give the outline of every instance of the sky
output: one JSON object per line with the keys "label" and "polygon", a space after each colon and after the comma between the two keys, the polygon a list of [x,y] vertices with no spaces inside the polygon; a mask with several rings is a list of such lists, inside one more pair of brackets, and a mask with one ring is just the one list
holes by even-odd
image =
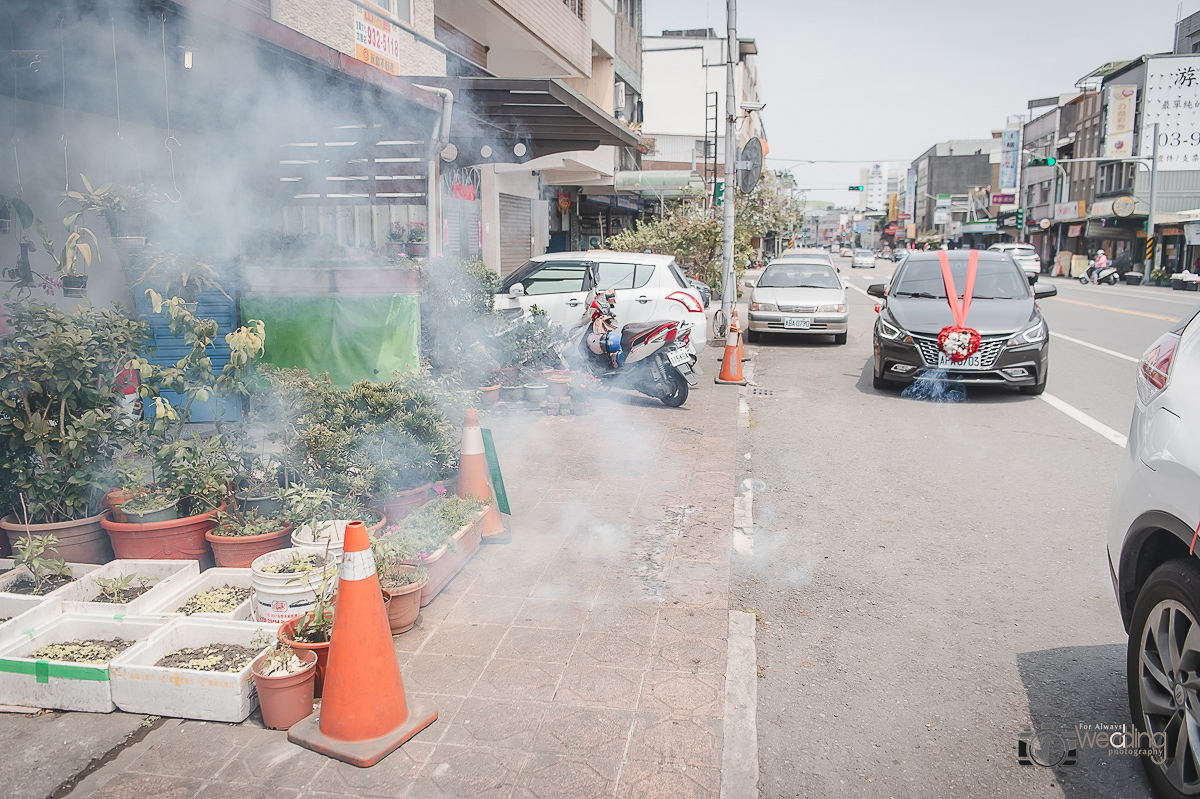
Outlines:
{"label": "sky", "polygon": [[[760,98],[767,104],[763,114],[770,150],[767,165],[775,169],[792,167],[799,187],[814,187],[807,197],[857,207],[857,197],[843,188],[860,182],[859,168],[883,161],[903,173],[913,159],[941,140],[990,137],[1011,115],[1028,114],[1027,101],[1073,91],[1076,80],[1105,62],[1172,50],[1178,0],[1013,0],[999,5],[963,0],[738,0],[738,36],[757,40]],[[723,37],[726,25],[725,0],[644,0],[644,34],[657,36],[665,29],[713,27]],[[1200,0],[1182,2],[1183,17],[1200,9]],[[797,159],[863,162],[803,165]]]}

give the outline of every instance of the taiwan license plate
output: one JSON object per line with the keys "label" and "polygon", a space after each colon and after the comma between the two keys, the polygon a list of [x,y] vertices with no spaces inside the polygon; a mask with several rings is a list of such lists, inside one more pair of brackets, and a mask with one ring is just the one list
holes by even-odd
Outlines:
{"label": "taiwan license plate", "polygon": [[668,359],[672,366],[678,367],[690,362],[691,358],[691,353],[686,349],[675,349],[668,352]]}
{"label": "taiwan license plate", "polygon": [[784,329],[810,329],[813,321],[811,317],[784,317]]}
{"label": "taiwan license plate", "polygon": [[958,363],[954,363],[949,356],[944,353],[939,352],[938,365],[938,369],[982,369],[982,355],[978,352],[970,356],[964,361]]}

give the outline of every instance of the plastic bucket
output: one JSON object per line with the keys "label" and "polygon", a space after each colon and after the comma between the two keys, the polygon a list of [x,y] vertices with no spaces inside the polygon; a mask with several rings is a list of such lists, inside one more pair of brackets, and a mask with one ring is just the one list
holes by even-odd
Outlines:
{"label": "plastic bucket", "polygon": [[[344,539],[345,529],[351,520],[334,520],[321,523],[317,535],[313,535],[309,525],[303,525],[291,533],[291,542],[293,548],[325,555],[327,546],[330,559],[340,564],[344,549]],[[374,536],[387,522],[387,514],[381,513],[382,518],[379,523],[367,527],[368,534]]]}
{"label": "plastic bucket", "polygon": [[329,586],[331,591],[336,589],[338,563],[332,557],[323,569],[307,573],[272,574],[261,571],[263,567],[285,562],[297,551],[307,553],[314,550],[298,548],[289,548],[269,552],[256,558],[251,566],[251,585],[253,592],[254,617],[259,621],[276,624],[283,624],[299,617],[313,609],[324,575],[329,574]]}

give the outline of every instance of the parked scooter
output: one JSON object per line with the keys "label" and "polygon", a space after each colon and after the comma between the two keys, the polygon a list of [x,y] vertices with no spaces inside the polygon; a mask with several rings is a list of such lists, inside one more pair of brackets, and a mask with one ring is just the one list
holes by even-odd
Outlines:
{"label": "parked scooter", "polygon": [[581,321],[569,332],[565,356],[572,365],[577,365],[610,387],[631,389],[660,400],[669,407],[682,407],[688,396],[689,388],[697,385],[697,353],[690,343],[691,324],[676,320],[663,320],[625,325],[618,333],[615,309],[615,291],[599,292],[593,289]]}

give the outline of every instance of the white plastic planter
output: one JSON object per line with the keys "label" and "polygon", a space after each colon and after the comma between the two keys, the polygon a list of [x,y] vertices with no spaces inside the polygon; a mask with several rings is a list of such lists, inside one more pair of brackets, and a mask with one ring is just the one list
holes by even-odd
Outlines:
{"label": "white plastic planter", "polygon": [[[7,591],[8,587],[23,580],[30,573],[28,568],[22,565],[0,575],[0,597],[28,597],[29,595],[14,593]],[[60,596],[72,586],[77,585],[80,578],[102,567],[97,564],[90,564],[68,563],[68,567],[76,581],[62,586],[44,595],[33,598],[42,599],[53,596]]]}
{"label": "white plastic planter", "polygon": [[233,610],[225,613],[213,613],[203,612],[185,616],[178,611],[191,598],[197,594],[225,586],[252,589],[252,574],[250,568],[210,568],[185,583],[175,586],[170,593],[159,594],[156,598],[154,604],[145,608],[140,615],[159,616],[169,618],[213,618],[234,621],[250,620],[253,615],[253,589],[249,597]]}
{"label": "white plastic planter", "polygon": [[[171,593],[178,587],[199,575],[199,563],[193,560],[123,559],[110,562],[52,593],[64,600],[63,610],[67,613],[83,613],[112,618],[140,615],[157,602],[160,596]],[[98,579],[120,578],[130,574],[153,579],[148,590],[128,603],[115,603],[95,601],[102,591]]]}
{"label": "white plastic planter", "polygon": [[302,549],[324,555],[328,552],[328,557],[336,563],[340,564],[344,550],[344,539],[345,529],[350,521],[344,520],[334,520],[321,523],[318,528],[318,532],[314,536],[309,525],[303,525],[292,532],[291,539],[292,547]]}
{"label": "white plastic planter", "polygon": [[237,673],[192,670],[154,665],[165,656],[183,649],[196,648],[215,643],[252,646],[255,636],[265,637],[269,644],[275,641],[277,625],[240,621],[180,617],[151,634],[146,641],[114,658],[109,668],[113,703],[125,712],[233,723],[243,722],[259,704],[249,662]]}
{"label": "white plastic planter", "polygon": [[0,646],[6,645],[19,638],[32,635],[38,627],[62,614],[62,599],[57,597],[48,598],[7,595],[0,595],[0,617],[9,619],[0,623]]}
{"label": "white plastic planter", "polygon": [[260,571],[263,567],[285,562],[298,552],[308,554],[311,550],[300,548],[288,548],[267,553],[254,560],[251,566],[255,620],[279,625],[298,617],[312,610],[324,576],[328,574],[329,590],[336,591],[338,563],[331,560],[322,570],[299,574],[271,574]]}
{"label": "white plastic planter", "polygon": [[109,663],[83,664],[49,660],[35,660],[28,657],[29,653],[45,645],[88,639],[106,640],[120,638],[127,640],[142,640],[164,625],[164,621],[149,619],[107,619],[93,615],[73,613],[60,615],[23,636],[0,647],[0,704],[105,713],[115,709],[111,694]]}

